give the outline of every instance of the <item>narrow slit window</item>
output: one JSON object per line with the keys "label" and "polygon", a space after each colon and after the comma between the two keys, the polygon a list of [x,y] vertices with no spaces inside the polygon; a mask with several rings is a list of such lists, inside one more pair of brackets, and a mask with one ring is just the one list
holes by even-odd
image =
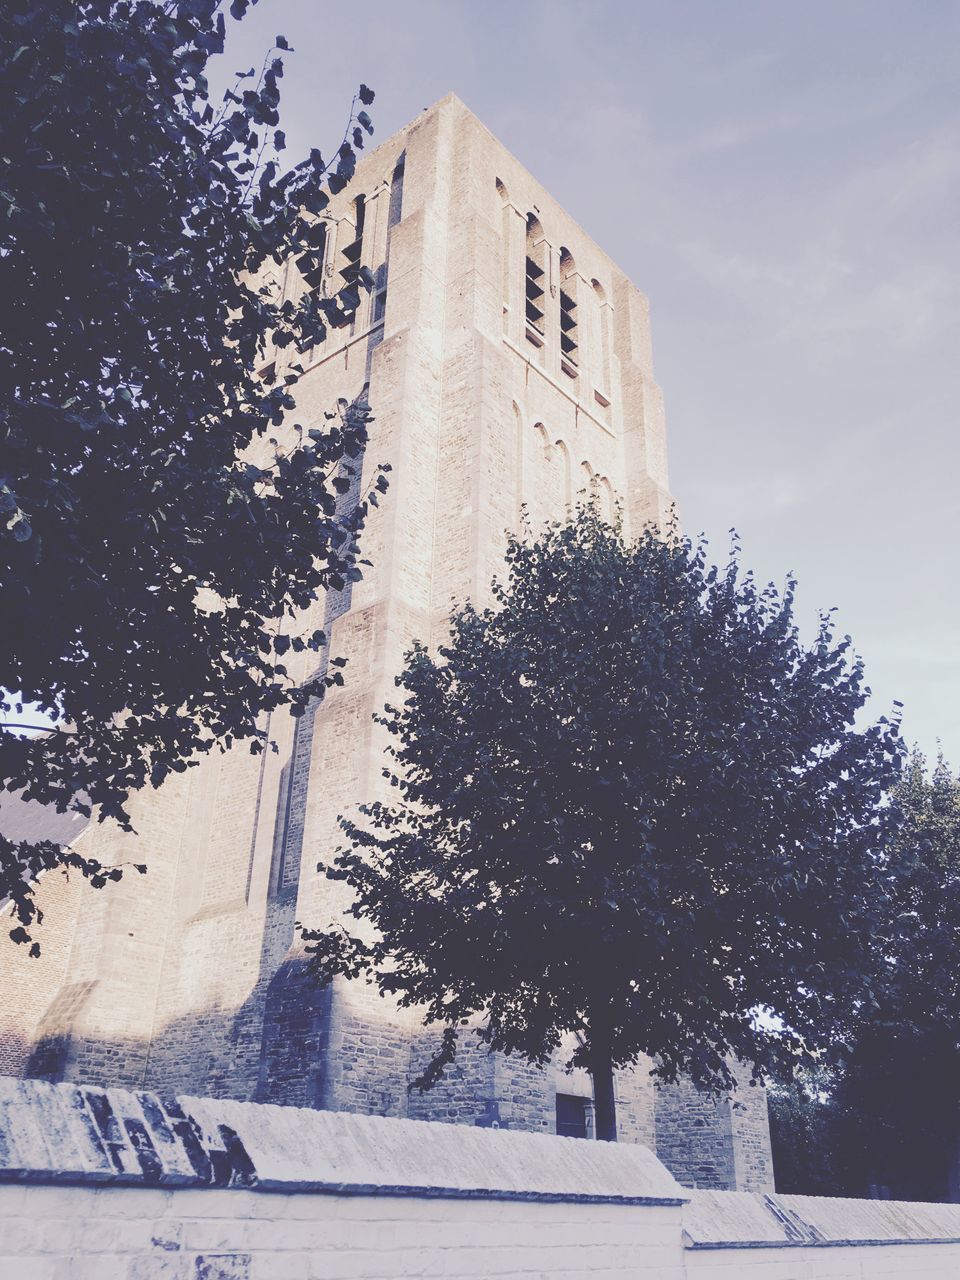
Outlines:
{"label": "narrow slit window", "polygon": [[572,256],[567,248],[561,248],[560,259],[560,333],[561,367],[570,376],[577,376],[579,363],[579,329],[576,267]]}
{"label": "narrow slit window", "polygon": [[327,271],[326,259],[328,247],[328,228],[326,223],[319,220],[312,225],[309,237],[309,242],[316,252],[316,263],[312,269],[304,272],[303,278],[307,287],[304,303],[310,310],[312,323],[316,326],[312,341],[308,346],[300,347],[300,353],[311,363],[316,356],[318,348],[326,339],[327,335],[326,321],[317,304],[317,300],[326,296],[325,276]]}
{"label": "narrow slit window", "polygon": [[355,222],[355,238],[341,250],[341,261],[339,273],[346,287],[341,296],[344,308],[352,319],[360,304],[360,295],[359,276],[362,263],[365,214],[365,197],[361,193],[354,202]]}
{"label": "narrow slit window", "polygon": [[528,323],[542,335],[544,331],[544,314],[543,305],[544,293],[543,282],[544,272],[531,257],[527,255],[526,262],[526,315]]}
{"label": "narrow slit window", "polygon": [[536,345],[541,345],[545,333],[546,281],[545,242],[541,225],[533,214],[528,214],[527,221],[525,272],[525,316],[527,337]]}

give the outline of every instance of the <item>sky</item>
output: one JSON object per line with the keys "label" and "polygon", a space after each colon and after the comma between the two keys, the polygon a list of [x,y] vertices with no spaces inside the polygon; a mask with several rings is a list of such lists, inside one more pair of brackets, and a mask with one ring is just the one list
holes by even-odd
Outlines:
{"label": "sky", "polygon": [[705,532],[718,559],[726,557],[731,526],[741,534],[744,563],[777,584],[795,572],[801,625],[811,635],[819,609],[836,608],[837,623],[865,660],[874,717],[903,701],[905,737],[933,757],[939,741],[955,770],[960,768],[960,593],[957,581],[960,358],[960,4],[941,0],[766,0],[408,0],[340,6],[311,0],[262,0],[230,34],[222,71],[259,63],[277,32],[289,38],[281,111],[291,161],[313,146],[330,153],[338,143],[354,89],[363,80],[377,92],[371,112],[380,141],[452,89],[650,297],[656,376],[665,393],[671,485],[687,533]]}

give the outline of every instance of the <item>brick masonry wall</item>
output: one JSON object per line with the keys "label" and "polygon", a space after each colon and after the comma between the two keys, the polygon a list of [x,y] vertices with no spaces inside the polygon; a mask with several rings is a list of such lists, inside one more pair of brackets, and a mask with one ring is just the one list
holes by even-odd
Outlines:
{"label": "brick masonry wall", "polygon": [[[134,798],[135,837],[96,827],[81,838],[103,861],[145,862],[150,872],[96,894],[44,883],[45,955],[0,1011],[0,1062],[34,1076],[137,1087],[553,1132],[556,1091],[589,1093],[589,1082],[466,1049],[449,1081],[426,1097],[407,1092],[423,1058],[424,1040],[415,1020],[357,984],[317,993],[307,980],[293,922],[326,925],[344,909],[343,894],[316,870],[343,844],[337,818],[360,801],[383,797],[383,738],[371,718],[394,694],[393,676],[413,639],[441,642],[452,601],[487,601],[507,537],[526,507],[534,524],[560,517],[593,479],[621,503],[628,529],[662,515],[669,502],[662,400],[653,374],[647,301],[611,261],[460,102],[451,95],[359,162],[355,182],[333,202],[328,268],[334,278],[355,235],[355,197],[366,197],[362,262],[389,291],[382,322],[365,296],[353,324],[311,351],[297,387],[297,420],[309,425],[342,396],[352,399],[367,383],[375,418],[358,491],[366,488],[378,463],[391,463],[390,491],[364,532],[363,551],[373,563],[357,586],[323,600],[295,625],[326,630],[331,654],[348,657],[347,681],[298,723],[280,716],[268,727],[279,752],[255,757],[243,746],[207,758],[157,792]],[[674,1118],[669,1097],[655,1099],[644,1067],[619,1079],[621,1137],[652,1144],[655,1124],[666,1157],[684,1171],[692,1158],[715,1167],[714,1186],[761,1185],[764,1117],[726,1125],[723,1151],[693,1156],[682,1143],[717,1135],[698,1099],[684,1097]],[[543,226],[544,344],[530,343],[522,315],[527,213],[535,207]],[[560,349],[560,283],[577,297],[579,345],[575,365],[563,365]],[[306,287],[291,263],[276,283],[294,301]],[[21,951],[10,959],[18,975],[26,961]]]}
{"label": "brick masonry wall", "polygon": [[[30,958],[27,947],[6,943],[3,947],[3,982],[0,991],[0,1075],[24,1075],[41,1034],[41,1022],[44,1012],[63,987],[67,976],[74,927],[85,896],[94,894],[78,875],[66,876],[60,873],[47,873],[41,885],[43,906],[53,923],[53,928],[43,931],[44,945],[39,959]],[[9,917],[0,917],[0,922],[13,925]]]}
{"label": "brick masonry wall", "polygon": [[655,1139],[657,1153],[684,1187],[717,1190],[773,1191],[774,1185],[766,1095],[763,1089],[749,1084],[749,1071],[737,1069],[737,1090],[731,1097],[716,1100],[699,1093],[687,1080],[657,1088],[655,1102]]}
{"label": "brick masonry wall", "polygon": [[681,1185],[691,1188],[722,1189],[734,1187],[734,1167],[729,1104],[725,1100],[714,1102],[705,1099],[687,1082],[681,1081],[674,1085],[661,1086],[656,1113],[656,1151],[658,1156],[674,1173]]}

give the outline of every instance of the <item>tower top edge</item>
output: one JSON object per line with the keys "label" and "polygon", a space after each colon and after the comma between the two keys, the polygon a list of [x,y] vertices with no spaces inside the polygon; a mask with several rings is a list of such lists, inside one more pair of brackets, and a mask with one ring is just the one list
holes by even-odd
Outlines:
{"label": "tower top edge", "polygon": [[573,248],[574,240],[589,247],[589,255],[607,275],[607,284],[619,278],[647,305],[646,295],[624,270],[578,222],[566,208],[458,94],[451,90],[391,134],[364,158],[373,168],[383,160],[403,152],[409,139],[432,120],[441,115],[452,116],[469,130],[475,130],[474,137],[485,136],[497,153],[497,177],[503,179],[514,206],[521,211],[533,209],[541,218],[556,228],[562,227]]}

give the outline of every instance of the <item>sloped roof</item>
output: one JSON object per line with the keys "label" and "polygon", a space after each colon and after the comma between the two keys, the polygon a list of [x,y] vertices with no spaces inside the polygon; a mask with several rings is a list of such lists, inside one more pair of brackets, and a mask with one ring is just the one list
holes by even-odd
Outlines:
{"label": "sloped roof", "polygon": [[22,794],[0,791],[0,834],[12,840],[33,842],[48,840],[66,845],[77,838],[89,823],[89,819],[76,812],[59,813],[54,806],[23,799]]}

